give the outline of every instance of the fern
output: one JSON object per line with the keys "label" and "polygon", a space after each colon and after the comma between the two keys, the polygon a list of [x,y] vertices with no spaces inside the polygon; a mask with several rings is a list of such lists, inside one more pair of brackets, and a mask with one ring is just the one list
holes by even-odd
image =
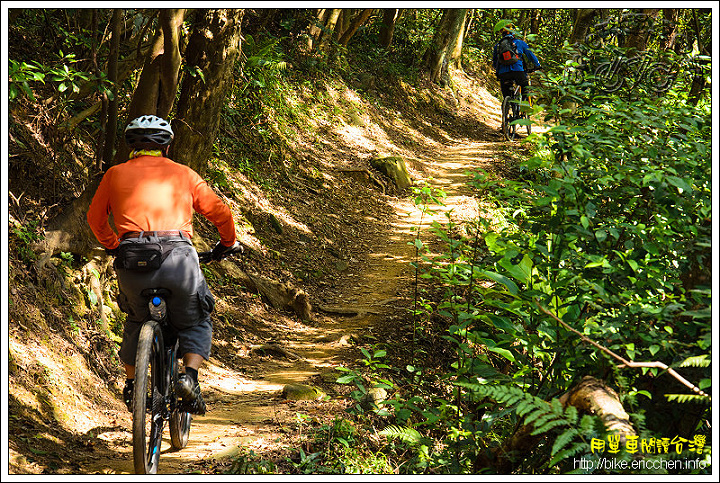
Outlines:
{"label": "fern", "polygon": [[573,457],[587,449],[587,445],[583,442],[576,442],[568,448],[558,452],[553,458],[549,461],[548,466],[552,466],[556,465],[562,461]]}
{"label": "fern", "polygon": [[430,460],[430,449],[432,441],[428,438],[422,436],[418,431],[413,428],[407,427],[400,427],[395,425],[391,425],[381,431],[380,434],[392,439],[398,439],[407,444],[409,447],[414,449],[417,453],[421,466],[425,466]]}
{"label": "fern", "polygon": [[556,465],[562,461],[572,457],[587,449],[587,442],[582,436],[594,433],[595,417],[584,415],[578,422],[579,416],[577,409],[571,405],[564,409],[558,399],[554,399],[550,402],[526,393],[518,387],[498,385],[496,386],[474,385],[471,389],[481,396],[489,397],[502,405],[509,407],[515,405],[516,414],[520,417],[524,417],[524,423],[534,428],[532,435],[538,435],[555,430],[560,431],[553,443],[551,450],[552,458],[548,464],[550,466]]}
{"label": "fern", "polygon": [[422,443],[423,439],[420,433],[413,428],[407,427],[400,427],[395,425],[391,425],[380,431],[380,434],[392,439],[398,439],[411,446],[416,446]]}
{"label": "fern", "polygon": [[708,354],[702,354],[704,355],[690,357],[686,358],[682,363],[680,363],[679,367],[690,367],[688,366],[697,367],[710,367],[711,362],[708,358]]}
{"label": "fern", "polygon": [[554,428],[559,426],[568,425],[569,421],[565,419],[556,419],[549,421],[540,427],[535,426],[536,429],[530,435],[538,435],[549,431]]}
{"label": "fern", "polygon": [[553,444],[551,451],[551,455],[554,456],[576,437],[578,435],[578,431],[574,428],[570,428],[558,436]]}
{"label": "fern", "polygon": [[709,396],[700,395],[692,394],[665,394],[666,398],[671,402],[687,403],[690,402],[705,403],[709,403],[711,399]]}

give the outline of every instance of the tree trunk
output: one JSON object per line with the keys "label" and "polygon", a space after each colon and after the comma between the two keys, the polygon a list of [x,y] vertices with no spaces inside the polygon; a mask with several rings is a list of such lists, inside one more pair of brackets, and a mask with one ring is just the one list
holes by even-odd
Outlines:
{"label": "tree trunk", "polygon": [[670,51],[675,49],[676,40],[678,32],[678,27],[679,9],[662,9],[664,21],[663,28],[664,39],[663,48],[666,51]]}
{"label": "tree trunk", "polygon": [[593,19],[598,14],[598,9],[578,9],[576,12],[573,28],[569,41],[570,45],[577,43],[582,43],[585,39],[592,24]]}
{"label": "tree trunk", "polygon": [[530,33],[536,35],[539,33],[540,26],[542,18],[540,9],[532,9],[530,29]]}
{"label": "tree trunk", "polygon": [[128,120],[146,114],[154,114],[160,117],[167,117],[172,108],[173,101],[177,92],[177,78],[180,64],[179,53],[179,40],[178,29],[184,19],[185,9],[162,9],[160,13],[160,28],[147,55],[143,70],[128,111]]}
{"label": "tree trunk", "polygon": [[[701,98],[706,85],[706,80],[703,72],[699,70],[693,78],[689,95],[689,100],[693,105],[697,105],[697,104]],[[698,48],[700,54],[709,56],[711,52],[710,53],[709,42],[707,45],[704,41],[699,21],[697,15],[697,9],[692,10],[694,30]]]}
{"label": "tree trunk", "polygon": [[[143,115],[156,115],[165,119],[171,111],[177,92],[178,73],[180,65],[179,52],[179,35],[177,31],[182,24],[186,9],[162,9],[160,13],[160,27],[152,43],[152,47],[148,52],[143,69],[128,110],[126,122]],[[121,142],[114,162],[124,162],[128,156],[129,148]]]}
{"label": "tree trunk", "polygon": [[327,19],[324,26],[324,30],[320,36],[320,41],[318,46],[317,51],[322,53],[327,51],[327,48],[334,33],[337,22],[341,13],[342,9],[331,9],[327,15]]}
{"label": "tree trunk", "polygon": [[646,51],[648,38],[652,29],[650,27],[654,20],[660,12],[660,9],[641,9],[640,12],[639,20],[631,20],[638,23],[632,27],[631,32],[628,36],[624,45],[629,51],[628,55],[630,56],[634,53]]}
{"label": "tree trunk", "polygon": [[[461,59],[462,61],[462,49],[464,41],[466,20],[467,18],[467,8],[465,14],[460,16],[461,18],[457,33],[451,37],[451,41],[448,48],[449,56],[449,61],[447,65],[451,68],[458,70],[462,70]],[[446,75],[449,72],[445,72]]]}
{"label": "tree trunk", "polygon": [[107,76],[108,80],[111,84],[112,99],[108,99],[107,110],[107,121],[105,126],[104,141],[104,147],[102,159],[101,171],[105,171],[112,161],[115,151],[118,111],[118,63],[120,40],[120,29],[121,17],[119,9],[114,9],[112,19],[112,33],[107,71]]}
{"label": "tree trunk", "polygon": [[379,45],[387,50],[391,45],[395,27],[399,14],[400,9],[383,9],[383,18],[379,34]]}
{"label": "tree trunk", "polygon": [[347,31],[351,24],[351,20],[353,15],[358,9],[342,9],[333,35],[333,39],[338,42],[343,33]]}
{"label": "tree trunk", "polygon": [[157,112],[160,117],[167,117],[172,109],[177,92],[179,73],[181,63],[180,46],[180,29],[184,21],[186,9],[162,9],[160,15],[160,23],[162,27],[164,42],[164,51],[161,60],[159,96]]}
{"label": "tree trunk", "polygon": [[428,70],[431,82],[438,82],[444,69],[447,69],[445,65],[449,60],[450,50],[453,41],[457,40],[458,32],[461,28],[463,24],[467,9],[445,9],[434,38],[424,57],[425,68]]}
{"label": "tree trunk", "polygon": [[574,406],[582,413],[597,415],[603,422],[607,431],[618,433],[622,435],[635,435],[635,431],[629,420],[629,416],[624,409],[616,392],[602,381],[590,376],[585,376],[580,383],[559,398],[560,403],[565,407]]}
{"label": "tree trunk", "polygon": [[315,46],[319,40],[322,33],[321,25],[324,25],[325,19],[327,13],[327,9],[318,9],[314,18],[313,23],[309,26],[308,30],[307,47],[307,53],[312,52]]}
{"label": "tree trunk", "polygon": [[209,9],[198,13],[205,15],[196,24],[187,48],[186,61],[188,68],[203,72],[203,77],[187,75],[184,79],[177,108],[177,114],[172,123],[176,138],[171,146],[171,156],[175,161],[188,165],[203,176],[206,171],[208,161],[218,131],[222,108],[226,97],[231,90],[235,64],[241,52],[241,25],[244,9]]}
{"label": "tree trunk", "polygon": [[361,26],[365,23],[372,13],[374,9],[364,9],[350,24],[346,31],[342,35],[339,40],[339,44],[343,46],[347,46],[348,42]]}

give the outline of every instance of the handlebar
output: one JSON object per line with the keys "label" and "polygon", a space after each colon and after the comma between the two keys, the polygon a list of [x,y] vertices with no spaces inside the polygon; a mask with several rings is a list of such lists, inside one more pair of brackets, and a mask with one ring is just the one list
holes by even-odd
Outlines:
{"label": "handlebar", "polygon": [[[208,251],[198,252],[198,258],[201,263],[209,263],[213,261],[212,256],[212,250]],[[222,254],[223,259],[229,256],[239,254],[242,256],[244,253],[244,249],[243,245],[238,244],[237,248],[232,250],[227,251]]]}

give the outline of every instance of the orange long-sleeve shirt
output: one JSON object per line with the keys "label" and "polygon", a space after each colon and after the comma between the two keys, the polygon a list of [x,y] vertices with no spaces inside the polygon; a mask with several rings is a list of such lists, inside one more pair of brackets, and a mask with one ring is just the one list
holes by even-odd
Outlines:
{"label": "orange long-sleeve shirt", "polygon": [[[119,245],[119,237],[130,231],[183,230],[193,237],[192,219],[193,210],[203,215],[217,227],[223,245],[230,246],[236,241],[234,221],[230,209],[195,171],[188,167],[174,162],[167,158],[144,155],[112,167],[104,175],[90,205],[87,215],[87,220],[98,241],[107,248],[112,249]],[[108,215],[113,214],[117,235],[110,226]]]}

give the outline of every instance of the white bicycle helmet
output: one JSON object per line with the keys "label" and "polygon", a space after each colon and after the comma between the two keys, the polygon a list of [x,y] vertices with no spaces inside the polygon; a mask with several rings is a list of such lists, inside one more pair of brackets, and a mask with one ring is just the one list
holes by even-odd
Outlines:
{"label": "white bicycle helmet", "polygon": [[157,146],[166,146],[173,140],[174,134],[168,122],[158,116],[152,115],[145,115],[132,120],[127,126],[125,130],[125,138],[126,142],[130,147],[137,148],[149,148]]}

